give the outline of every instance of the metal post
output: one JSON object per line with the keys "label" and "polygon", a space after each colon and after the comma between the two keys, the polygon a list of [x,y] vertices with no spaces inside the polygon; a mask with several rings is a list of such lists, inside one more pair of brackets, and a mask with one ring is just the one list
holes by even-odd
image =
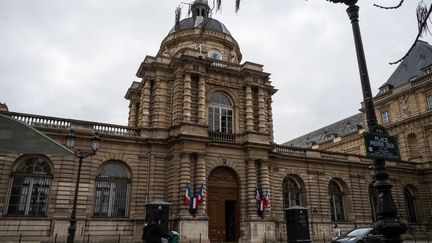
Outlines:
{"label": "metal post", "polygon": [[[374,228],[379,232],[383,234],[383,242],[390,243],[398,243],[402,242],[400,235],[405,233],[407,230],[407,225],[399,219],[398,214],[391,192],[392,186],[389,181],[389,175],[385,167],[385,159],[374,159],[373,168],[373,174],[375,182],[374,187],[378,195],[379,195],[377,203],[377,221],[374,225]],[[362,89],[364,105],[369,132],[374,132],[377,122],[371,89],[369,79],[365,56],[362,42],[359,24],[359,8],[356,4],[358,0],[328,0],[334,3],[345,3],[348,7],[346,11],[351,21],[356,51]]]}
{"label": "metal post", "polygon": [[57,232],[55,235],[54,243],[58,242],[57,241]]}
{"label": "metal post", "polygon": [[19,239],[19,243],[21,243],[22,239],[22,233],[20,233]]}
{"label": "metal post", "polygon": [[79,165],[78,170],[76,183],[75,187],[75,191],[73,205],[70,221],[70,225],[68,229],[67,243],[73,243],[74,241],[76,229],[76,216],[77,200],[79,188],[79,183],[80,179],[81,169],[83,158],[83,156],[80,156],[79,159]]}
{"label": "metal post", "polygon": [[120,243],[121,239],[121,236],[119,232],[118,239],[118,243]]}
{"label": "metal post", "polygon": [[[402,242],[400,235],[406,233],[407,227],[405,223],[399,220],[397,208],[396,207],[391,192],[392,185],[389,181],[389,175],[385,167],[385,160],[381,159],[374,159],[373,168],[373,174],[375,181],[374,187],[378,195],[379,195],[377,203],[377,217],[378,221],[374,224],[374,228],[379,232],[383,234],[383,241],[388,243],[392,242],[397,243]],[[359,7],[355,4],[358,0],[346,0],[346,4],[350,6],[346,10],[351,21],[355,44],[358,64],[364,101],[365,110],[369,132],[373,132],[372,129],[377,123],[369,79],[359,26]]]}

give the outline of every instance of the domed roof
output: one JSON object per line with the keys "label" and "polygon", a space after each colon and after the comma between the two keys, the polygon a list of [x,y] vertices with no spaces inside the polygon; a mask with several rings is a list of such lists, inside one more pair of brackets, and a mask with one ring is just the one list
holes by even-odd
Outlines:
{"label": "domed roof", "polygon": [[218,21],[218,20],[210,18],[205,18],[202,16],[197,16],[195,17],[190,17],[182,20],[175,26],[170,30],[169,34],[182,30],[195,28],[202,27],[204,28],[221,32],[231,36],[230,32],[228,30],[225,26],[225,25]]}

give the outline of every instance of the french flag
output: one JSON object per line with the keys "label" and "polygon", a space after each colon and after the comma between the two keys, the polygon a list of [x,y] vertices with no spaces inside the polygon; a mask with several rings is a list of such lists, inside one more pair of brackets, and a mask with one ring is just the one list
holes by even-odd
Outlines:
{"label": "french flag", "polygon": [[264,197],[264,201],[263,199],[264,203],[264,206],[267,207],[269,203],[269,194],[267,191]]}
{"label": "french flag", "polygon": [[204,201],[204,197],[203,192],[204,194],[204,189],[203,184],[201,184],[200,189],[198,193],[198,202],[200,203]]}
{"label": "french flag", "polygon": [[186,186],[184,201],[185,204],[188,205],[189,205],[191,201],[190,196],[190,186],[189,181]]}
{"label": "french flag", "polygon": [[259,202],[259,211],[264,211],[264,201],[262,200],[260,201]]}
{"label": "french flag", "polygon": [[258,187],[256,189],[256,199],[257,201],[261,201],[261,198],[260,193]]}
{"label": "french flag", "polygon": [[190,208],[193,209],[197,209],[198,205],[199,202],[198,202],[196,197],[193,197],[191,203]]}

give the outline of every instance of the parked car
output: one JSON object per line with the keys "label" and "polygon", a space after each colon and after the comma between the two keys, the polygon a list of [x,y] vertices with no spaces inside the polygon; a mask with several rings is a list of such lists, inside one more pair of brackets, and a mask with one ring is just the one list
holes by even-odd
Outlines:
{"label": "parked car", "polygon": [[372,228],[356,228],[351,230],[347,233],[340,236],[335,239],[332,239],[331,243],[380,243],[382,238],[382,235],[377,232]]}

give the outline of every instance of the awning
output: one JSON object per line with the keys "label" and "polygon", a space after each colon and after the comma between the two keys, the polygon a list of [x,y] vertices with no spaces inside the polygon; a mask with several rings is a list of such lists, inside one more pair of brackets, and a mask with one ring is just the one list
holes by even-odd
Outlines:
{"label": "awning", "polygon": [[46,154],[69,155],[73,155],[73,152],[64,146],[32,127],[3,114],[0,114],[0,153],[13,154]]}

